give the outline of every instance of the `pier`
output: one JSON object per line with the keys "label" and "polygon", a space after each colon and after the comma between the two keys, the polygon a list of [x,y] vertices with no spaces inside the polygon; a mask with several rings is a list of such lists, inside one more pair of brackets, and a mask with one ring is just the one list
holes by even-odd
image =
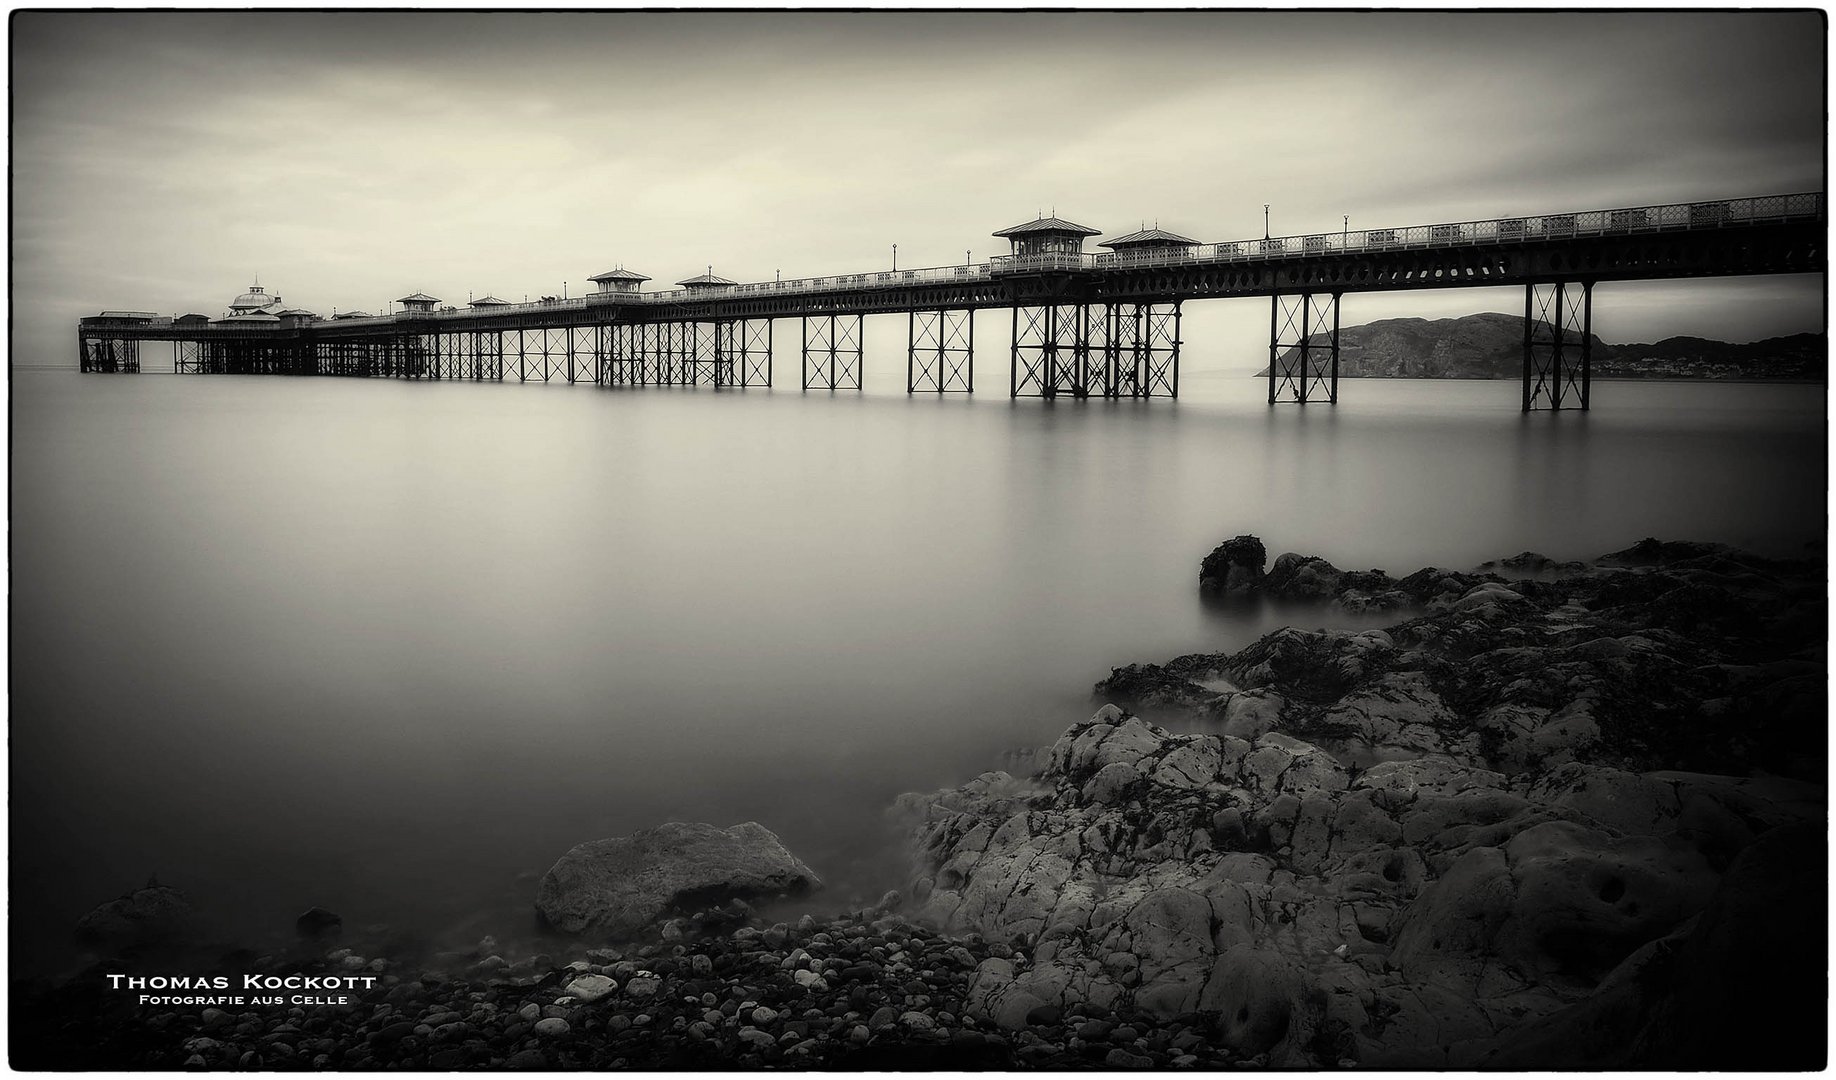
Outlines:
{"label": "pier", "polygon": [[221,318],[111,310],[79,321],[78,339],[82,372],[138,373],[141,341],[172,342],[180,374],[331,375],[443,380],[593,383],[605,387],[698,386],[745,388],[774,386],[773,336],[788,329],[800,343],[799,385],[806,390],[860,390],[865,318],[901,314],[907,322],[906,391],[913,394],[973,393],[976,312],[1005,308],[1011,328],[1008,388],[1012,398],[1177,398],[1183,303],[1206,299],[1266,297],[1270,306],[1268,402],[1333,404],[1338,397],[1340,303],[1347,293],[1510,286],[1524,289],[1523,410],[1587,409],[1590,405],[1592,316],[1596,286],[1607,282],[1826,272],[1824,194],[1803,193],[1222,242],[1201,242],[1155,227],[1103,242],[1101,254],[1083,248],[1100,231],[1053,215],[997,231],[1013,250],[978,264],[747,283],[705,273],[665,290],[644,291],[647,276],[621,268],[593,276],[597,291],[581,297],[516,304],[485,296],[461,309],[419,292],[402,298],[398,314],[325,317],[281,304],[255,285]]}

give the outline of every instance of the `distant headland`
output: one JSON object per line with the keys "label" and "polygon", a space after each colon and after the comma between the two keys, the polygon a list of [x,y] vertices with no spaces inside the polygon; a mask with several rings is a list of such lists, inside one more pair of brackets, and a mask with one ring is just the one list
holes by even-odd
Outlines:
{"label": "distant headland", "polygon": [[[1519,379],[1523,363],[1523,317],[1498,313],[1483,313],[1449,319],[1396,318],[1340,329],[1341,377],[1397,378]],[[1595,336],[1591,345],[1594,378],[1686,378],[1822,382],[1826,372],[1827,341],[1825,333],[1802,333],[1739,344],[1688,336],[1671,337],[1655,343],[1607,344]],[[1313,340],[1324,344],[1327,335],[1316,335]]]}

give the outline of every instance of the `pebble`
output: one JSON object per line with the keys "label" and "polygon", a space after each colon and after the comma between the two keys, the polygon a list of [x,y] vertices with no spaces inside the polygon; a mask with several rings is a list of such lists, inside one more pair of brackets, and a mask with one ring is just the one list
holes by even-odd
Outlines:
{"label": "pebble", "polygon": [[618,982],[603,975],[593,974],[585,974],[576,979],[567,986],[567,994],[583,1002],[589,1003],[601,1000],[618,990]]}
{"label": "pebble", "polygon": [[938,1027],[937,1021],[929,1015],[915,1011],[906,1011],[898,1017],[898,1024],[907,1030],[918,1032],[928,1032],[935,1031]]}
{"label": "pebble", "polygon": [[[591,1069],[679,1067],[686,1046],[705,1064],[739,1059],[762,1066],[845,1067],[849,1051],[883,1046],[887,1067],[928,1068],[920,1052],[900,1066],[900,1047],[934,1048],[948,1042],[970,1061],[1046,1068],[1167,1066],[1180,1061],[1222,1064],[1186,1024],[1164,1024],[1131,1010],[1119,1016],[1087,1004],[1033,1008],[1027,1030],[996,1038],[987,1019],[964,1012],[970,975],[995,948],[975,937],[947,938],[899,919],[863,914],[857,918],[711,930],[697,915],[681,942],[589,950],[583,959],[546,957],[506,940],[504,951],[440,954],[433,970],[402,976],[386,975],[349,1010],[317,1007],[232,1013],[217,1009],[165,1016],[175,1024],[161,1049],[138,1065],[169,1070],[197,1057],[211,1067],[326,1070]],[[331,966],[402,971],[400,963],[348,951]],[[1082,1054],[1065,1042],[1073,1029],[1094,1041]],[[1003,946],[1024,967],[1031,955]],[[269,957],[268,966],[284,972],[285,958]]]}

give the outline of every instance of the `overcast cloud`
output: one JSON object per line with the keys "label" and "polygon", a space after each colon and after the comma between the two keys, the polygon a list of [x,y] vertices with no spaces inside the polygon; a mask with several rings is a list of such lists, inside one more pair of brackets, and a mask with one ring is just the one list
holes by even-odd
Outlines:
{"label": "overcast cloud", "polygon": [[[180,14],[19,14],[13,23],[15,360],[74,363],[74,320],[107,307],[218,314],[254,275],[296,307],[370,310],[415,289],[458,303],[487,291],[512,300],[586,288],[586,277],[620,263],[668,283],[706,269],[742,281],[884,269],[897,242],[901,267],[955,263],[1002,249],[989,232],[1050,210],[1115,235],[1152,222],[1209,241],[1261,235],[1264,202],[1275,234],[1386,226],[1824,188],[1823,22],[1819,14],[1072,13],[414,14],[216,12]],[[1595,325],[1611,341],[1697,332],[1739,340],[1821,327],[1822,280],[1782,279],[1603,287]],[[1187,334],[1233,365],[1266,348],[1265,305],[1219,301]],[[1356,298],[1347,320],[1514,309],[1519,294],[1489,290]]]}

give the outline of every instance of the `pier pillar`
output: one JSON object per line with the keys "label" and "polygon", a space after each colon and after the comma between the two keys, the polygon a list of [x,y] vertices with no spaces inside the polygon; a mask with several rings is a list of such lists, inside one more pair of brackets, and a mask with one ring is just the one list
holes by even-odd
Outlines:
{"label": "pier pillar", "polygon": [[690,344],[690,326],[687,322],[664,323],[663,385],[687,385],[691,374],[689,362],[692,356]]}
{"label": "pier pillar", "polygon": [[139,341],[130,339],[100,338],[91,339],[79,334],[80,353],[79,360],[79,371],[86,373],[140,373]]}
{"label": "pier pillar", "polygon": [[705,331],[701,322],[692,321],[683,323],[683,382],[689,385],[699,385],[705,382],[721,387],[731,381],[729,370],[723,370],[726,366],[722,337],[722,324],[718,322],[708,324]]}
{"label": "pier pillar", "polygon": [[637,385],[659,386],[664,384],[664,335],[667,328],[665,324],[649,323],[641,326],[636,355],[639,361]]}
{"label": "pier pillar", "polygon": [[802,318],[803,337],[802,362],[803,389],[858,390],[862,388],[862,315],[807,315]]}
{"label": "pier pillar", "polygon": [[1087,305],[1069,303],[1012,308],[1013,330],[1010,363],[1010,397],[1026,396],[1052,399],[1064,393],[1083,398],[1089,393],[1086,323],[1089,313]]}
{"label": "pier pillar", "polygon": [[1064,304],[1013,308],[1013,339],[1010,369],[1010,394],[1014,397],[1100,396],[1107,398],[1178,397],[1182,315],[1180,303],[1112,303]]}
{"label": "pier pillar", "polygon": [[1590,409],[1591,381],[1591,316],[1592,282],[1559,282],[1526,285],[1522,411],[1577,409],[1584,411]]}
{"label": "pier pillar", "polygon": [[771,387],[773,372],[773,319],[742,319],[731,325],[735,327],[734,340],[738,347],[734,358],[740,387]]}
{"label": "pier pillar", "polygon": [[502,331],[479,331],[471,334],[471,363],[468,376],[475,381],[502,380]]}
{"label": "pier pillar", "polygon": [[1181,304],[1175,303],[1130,303],[1109,305],[1106,314],[1106,353],[1103,392],[1106,397],[1123,398],[1179,397]]}
{"label": "pier pillar", "polygon": [[642,323],[632,328],[628,366],[632,376],[630,380],[635,386],[659,385],[660,323]]}
{"label": "pier pillar", "polygon": [[928,310],[908,311],[908,354],[907,393],[932,392],[940,394],[951,392],[973,393],[973,309],[954,311],[946,309]]}
{"label": "pier pillar", "polygon": [[1290,295],[1272,295],[1268,402],[1272,405],[1285,402],[1304,404],[1312,402],[1337,403],[1340,351],[1340,293],[1323,294],[1305,293]]}

